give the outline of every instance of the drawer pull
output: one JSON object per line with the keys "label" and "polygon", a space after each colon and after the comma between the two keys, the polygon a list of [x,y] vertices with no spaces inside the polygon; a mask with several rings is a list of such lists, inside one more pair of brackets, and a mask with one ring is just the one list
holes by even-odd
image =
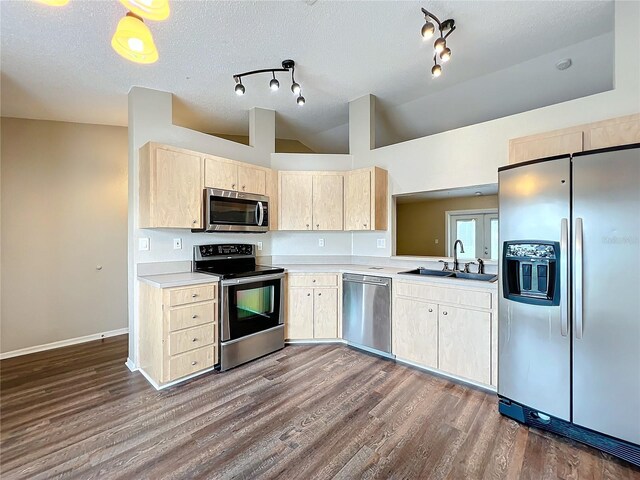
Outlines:
{"label": "drawer pull", "polygon": [[311,280],[314,282],[312,283],[316,283],[316,279]]}
{"label": "drawer pull", "polygon": [[308,293],[307,296],[310,296],[312,294]]}
{"label": "drawer pull", "polygon": [[321,293],[319,293],[318,296],[321,296]]}
{"label": "drawer pull", "polygon": [[433,312],[433,309],[430,308],[429,310],[428,308],[428,312],[431,313]]}
{"label": "drawer pull", "polygon": [[199,317],[197,316],[199,315],[195,314],[193,316],[192,314],[192,319],[195,319]]}
{"label": "drawer pull", "polygon": [[194,337],[192,340],[192,342],[196,342],[197,340],[198,339]]}
{"label": "drawer pull", "polygon": [[199,294],[194,294],[196,293],[192,294],[192,298],[196,298],[198,295]]}
{"label": "drawer pull", "polygon": [[445,311],[444,310],[443,315],[446,315],[449,314]]}
{"label": "drawer pull", "polygon": [[193,366],[194,366],[198,363],[196,361],[192,361],[191,364]]}

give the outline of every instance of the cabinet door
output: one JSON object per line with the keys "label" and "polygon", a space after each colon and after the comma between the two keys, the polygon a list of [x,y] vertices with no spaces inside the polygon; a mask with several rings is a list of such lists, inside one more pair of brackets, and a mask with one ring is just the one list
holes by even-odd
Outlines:
{"label": "cabinet door", "polygon": [[485,384],[490,384],[491,380],[491,313],[454,307],[439,305],[439,368],[443,371]]}
{"label": "cabinet door", "polygon": [[227,190],[238,190],[238,165],[227,160],[215,157],[205,157],[205,187],[212,188],[217,188]]}
{"label": "cabinet door", "polygon": [[311,230],[312,220],[312,207],[313,177],[310,175],[281,173],[280,180],[280,230]]}
{"label": "cabinet door", "polygon": [[337,338],[338,314],[338,289],[322,289],[318,288],[314,290],[314,304],[313,308],[314,314],[314,338]]}
{"label": "cabinet door", "polygon": [[562,130],[554,132],[518,139],[510,140],[509,164],[512,164],[557,155],[573,153],[579,152],[583,150],[583,131],[566,131]]}
{"label": "cabinet door", "polygon": [[371,171],[365,171],[347,174],[345,178],[344,209],[344,216],[345,230],[371,230]]}
{"label": "cabinet door", "polygon": [[152,210],[152,226],[157,227],[180,228],[202,228],[202,174],[201,157],[181,152],[158,148],[155,153],[154,164],[154,184],[152,190],[151,206]]}
{"label": "cabinet door", "polygon": [[431,368],[438,368],[438,305],[395,296],[393,303],[393,353],[398,357]]}
{"label": "cabinet door", "polygon": [[343,230],[343,175],[319,175],[313,177],[313,230]]}
{"label": "cabinet door", "polygon": [[266,193],[266,171],[248,166],[239,165],[237,167],[237,190],[243,192],[265,195]]}
{"label": "cabinet door", "polygon": [[285,337],[289,339],[309,339],[313,338],[313,289],[309,288],[290,288],[288,291],[288,311],[287,320],[285,326]]}

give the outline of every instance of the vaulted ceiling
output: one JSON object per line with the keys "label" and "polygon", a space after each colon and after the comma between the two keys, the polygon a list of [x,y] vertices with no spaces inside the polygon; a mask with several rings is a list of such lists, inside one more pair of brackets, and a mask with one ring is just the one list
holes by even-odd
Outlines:
{"label": "vaulted ceiling", "polygon": [[[277,137],[298,139],[318,151],[345,152],[348,147],[348,101],[370,92],[379,98],[378,144],[384,145],[611,89],[613,68],[613,1],[298,1],[173,1],[171,15],[166,22],[148,22],[161,55],[157,64],[137,65],[120,58],[110,47],[110,38],[125,10],[117,0],[86,1],[72,0],[66,7],[56,8],[25,0],[4,0],[0,3],[1,25],[2,115],[19,117],[120,125],[127,124],[127,93],[134,84],[175,93],[175,115],[177,122],[208,132],[247,134],[249,108],[258,107],[277,110]],[[423,5],[441,18],[455,18],[458,29],[448,38],[453,54],[440,79],[431,79],[432,44],[422,41],[419,32],[424,21],[420,9]],[[246,96],[235,96],[232,74],[252,69],[277,67],[287,57],[297,61],[296,79],[302,86],[307,105],[297,107],[285,74],[280,75],[281,89],[273,94],[268,88],[268,75],[245,78]],[[570,57],[575,65],[561,73],[555,67],[556,61]]]}

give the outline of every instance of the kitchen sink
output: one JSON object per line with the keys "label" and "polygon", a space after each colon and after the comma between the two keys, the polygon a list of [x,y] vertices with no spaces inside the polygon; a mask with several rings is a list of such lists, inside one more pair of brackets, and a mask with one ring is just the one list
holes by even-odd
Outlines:
{"label": "kitchen sink", "polygon": [[493,274],[475,273],[471,273],[436,270],[421,268],[399,273],[404,274],[415,275],[430,276],[452,278],[467,279],[471,280],[492,282],[497,280],[497,275]]}

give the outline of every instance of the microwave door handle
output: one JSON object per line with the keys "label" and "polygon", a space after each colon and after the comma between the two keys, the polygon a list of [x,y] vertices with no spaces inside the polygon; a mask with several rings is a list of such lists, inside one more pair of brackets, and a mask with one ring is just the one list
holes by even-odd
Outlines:
{"label": "microwave door handle", "polygon": [[256,217],[257,224],[258,226],[262,226],[263,225],[264,215],[264,208],[263,204],[261,201],[257,202]]}

